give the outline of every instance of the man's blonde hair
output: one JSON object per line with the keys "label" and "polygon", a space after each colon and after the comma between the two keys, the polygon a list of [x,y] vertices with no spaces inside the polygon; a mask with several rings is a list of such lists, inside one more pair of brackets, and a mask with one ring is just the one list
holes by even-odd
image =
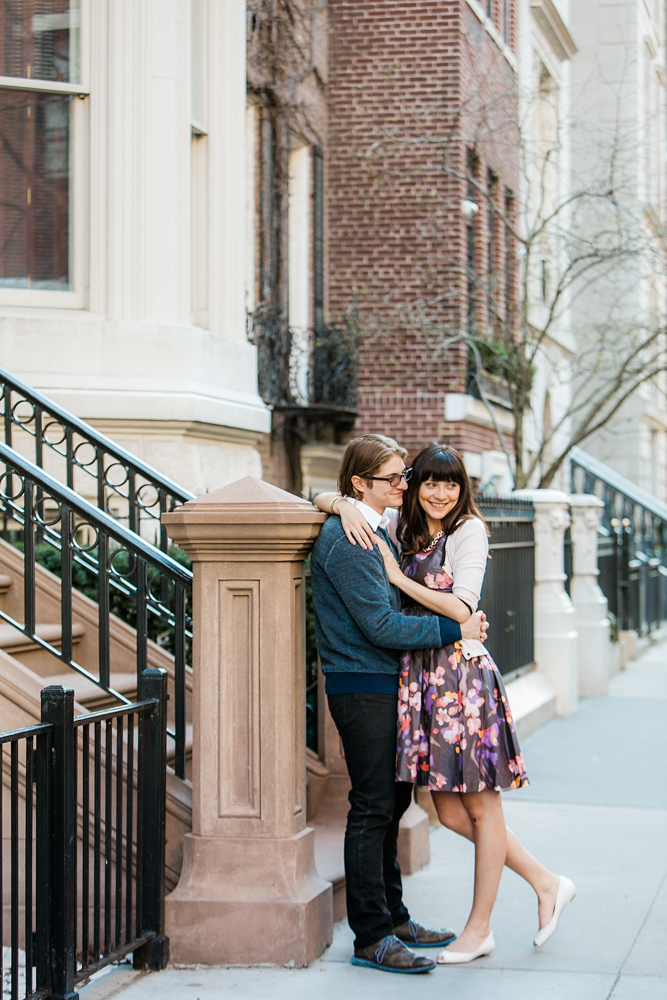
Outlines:
{"label": "man's blonde hair", "polygon": [[369,488],[372,484],[371,477],[375,476],[383,464],[389,460],[393,455],[399,455],[404,461],[407,456],[407,450],[401,446],[393,439],[381,434],[367,434],[350,441],[344,453],[338,476],[338,490],[344,496],[350,496],[360,499],[352,484],[352,476],[358,476],[366,479]]}

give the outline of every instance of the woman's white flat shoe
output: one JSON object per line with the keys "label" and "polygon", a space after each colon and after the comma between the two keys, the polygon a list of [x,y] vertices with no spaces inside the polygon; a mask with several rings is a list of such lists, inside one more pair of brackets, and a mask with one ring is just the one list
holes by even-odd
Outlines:
{"label": "woman's white flat shoe", "polygon": [[485,940],[475,951],[468,953],[452,951],[447,948],[440,953],[437,957],[437,963],[445,965],[461,964],[468,963],[478,958],[490,955],[495,946],[493,932],[490,932],[488,936]]}
{"label": "woman's white flat shoe", "polygon": [[576,888],[573,882],[567,877],[560,876],[559,883],[555,905],[554,913],[549,923],[539,930],[533,943],[536,948],[543,946],[556,930],[562,913],[567,904],[571,902],[575,897],[576,893]]}

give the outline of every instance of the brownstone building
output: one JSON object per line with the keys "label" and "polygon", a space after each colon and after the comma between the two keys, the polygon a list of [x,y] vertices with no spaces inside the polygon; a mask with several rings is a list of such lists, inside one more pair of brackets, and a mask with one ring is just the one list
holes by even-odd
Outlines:
{"label": "brownstone building", "polygon": [[[309,130],[312,143],[307,240],[308,362],[294,360],[295,336],[286,338],[292,373],[302,368],[303,391],[296,390],[294,373],[284,398],[274,403],[274,431],[263,452],[265,477],[297,491],[320,488],[333,478],[339,451],[350,434],[377,431],[393,434],[413,453],[433,439],[449,441],[464,451],[470,472],[481,485],[506,468],[498,435],[502,431],[511,450],[511,411],[506,384],[485,374],[481,400],[472,351],[461,335],[484,336],[498,323],[510,323],[515,293],[515,251],[506,219],[512,219],[518,187],[517,83],[517,0],[330,0],[317,20],[316,68],[299,82],[301,99],[291,121],[292,149]],[[257,181],[258,254],[266,256],[266,176]],[[274,238],[290,268],[297,258],[291,224],[296,212],[283,211],[287,229]],[[281,311],[288,330],[293,327],[294,296],[283,266]],[[268,162],[260,125],[257,159],[260,175]],[[275,110],[256,87],[262,102],[263,123]],[[274,372],[281,366],[274,354],[268,365]],[[279,124],[273,131],[279,147]],[[355,361],[357,397],[353,391]]]}

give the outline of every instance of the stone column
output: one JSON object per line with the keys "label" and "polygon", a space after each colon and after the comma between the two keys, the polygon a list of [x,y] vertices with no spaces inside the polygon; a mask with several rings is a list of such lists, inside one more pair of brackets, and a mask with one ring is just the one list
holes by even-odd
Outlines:
{"label": "stone column", "polygon": [[193,831],[184,838],[182,875],[176,889],[166,898],[166,921],[173,962],[187,964],[268,963],[306,965],[316,959],[333,939],[332,886],[316,874],[313,830],[306,827],[304,561],[325,518],[308,502],[249,476],[220,490],[198,498],[164,517],[170,536],[192,557],[194,574],[193,703]]}
{"label": "stone column", "polygon": [[517,490],[512,496],[532,501],[535,509],[535,583],[534,598],[535,658],[538,669],[556,695],[556,713],[566,716],[576,712],[578,695],[577,638],[574,606],[563,586],[565,581],[563,545],[564,533],[570,522],[568,510],[569,496],[558,490]]}
{"label": "stone column", "polygon": [[609,676],[611,649],[608,617],[608,603],[598,584],[599,571],[597,557],[598,531],[604,504],[597,496],[581,494],[570,495],[573,571],[570,590],[575,610],[575,619],[578,635],[579,695],[584,696],[606,695]]}

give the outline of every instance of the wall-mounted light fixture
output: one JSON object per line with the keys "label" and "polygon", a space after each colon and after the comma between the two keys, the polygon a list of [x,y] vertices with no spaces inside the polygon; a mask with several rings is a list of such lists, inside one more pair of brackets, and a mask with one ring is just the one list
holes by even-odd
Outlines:
{"label": "wall-mounted light fixture", "polygon": [[479,211],[479,206],[471,200],[466,199],[461,202],[461,213],[466,221],[472,221],[474,217]]}

